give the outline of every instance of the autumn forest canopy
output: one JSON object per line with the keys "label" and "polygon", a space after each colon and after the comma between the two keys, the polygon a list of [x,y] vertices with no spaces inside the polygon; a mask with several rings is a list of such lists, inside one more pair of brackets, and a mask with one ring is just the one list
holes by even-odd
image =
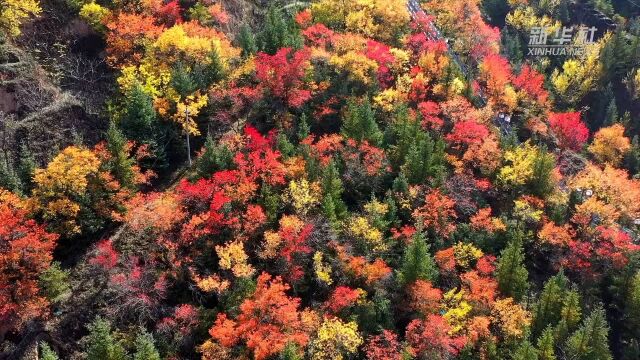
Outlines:
{"label": "autumn forest canopy", "polygon": [[[145,360],[306,360],[640,360],[640,4],[630,0],[276,0],[0,0],[0,359]],[[531,54],[530,48],[550,46],[583,52]]]}

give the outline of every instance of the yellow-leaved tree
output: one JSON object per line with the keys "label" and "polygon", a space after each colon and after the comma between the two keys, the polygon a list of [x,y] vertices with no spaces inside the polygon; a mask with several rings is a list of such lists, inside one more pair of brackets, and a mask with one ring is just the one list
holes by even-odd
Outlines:
{"label": "yellow-leaved tree", "polygon": [[610,35],[606,35],[597,43],[587,46],[585,50],[586,54],[584,58],[569,59],[565,61],[562,67],[562,71],[555,69],[551,76],[551,82],[557,95],[556,100],[569,106],[575,105],[578,102],[588,93],[594,89],[602,72],[602,64],[600,60],[600,50],[602,46],[610,37]]}
{"label": "yellow-leaved tree", "polygon": [[36,0],[0,0],[0,34],[12,37],[20,35],[21,32],[20,25],[28,19],[41,13],[41,8],[39,2]]}
{"label": "yellow-leaved tree", "polygon": [[314,19],[331,27],[338,28],[342,28],[384,41],[390,41],[399,35],[404,27],[408,24],[410,17],[405,0],[322,0],[313,3],[311,9]]}
{"label": "yellow-leaved tree", "polygon": [[363,342],[362,336],[358,333],[357,323],[353,321],[346,323],[342,322],[339,318],[325,318],[317,332],[317,336],[312,343],[312,360],[341,360],[349,357],[357,352],[358,348]]}
{"label": "yellow-leaved tree", "polygon": [[592,143],[588,148],[589,152],[593,155],[598,162],[605,163],[615,166],[619,164],[623,157],[631,148],[631,144],[629,138],[625,137],[624,134],[625,128],[620,124],[615,124],[608,127],[602,128],[594,135],[594,139]]}
{"label": "yellow-leaved tree", "polygon": [[34,188],[29,202],[32,212],[40,216],[49,223],[53,231],[66,236],[78,234],[86,230],[90,231],[99,229],[106,220],[119,218],[124,209],[123,204],[125,194],[109,172],[103,170],[100,158],[91,150],[74,146],[69,146],[62,151],[43,169],[36,169],[34,177]]}

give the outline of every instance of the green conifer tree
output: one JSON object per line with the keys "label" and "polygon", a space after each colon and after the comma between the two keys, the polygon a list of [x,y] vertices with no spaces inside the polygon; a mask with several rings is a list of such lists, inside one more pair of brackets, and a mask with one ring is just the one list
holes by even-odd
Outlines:
{"label": "green conifer tree", "polygon": [[20,188],[18,179],[14,173],[9,169],[7,165],[4,161],[0,161],[0,188],[2,188],[14,192],[19,192]]}
{"label": "green conifer tree", "polygon": [[106,134],[107,149],[111,156],[106,166],[122,186],[133,189],[136,186],[135,181],[135,174],[133,167],[135,164],[135,159],[131,158],[127,149],[127,140],[124,135],[117,126],[114,121],[111,121]]}
{"label": "green conifer tree", "polygon": [[157,349],[156,350],[155,342],[151,334],[144,331],[136,337],[135,344],[135,352],[133,356],[133,360],[160,360],[161,358]]}
{"label": "green conifer tree", "polygon": [[410,184],[422,184],[429,179],[432,181],[432,185],[437,185],[441,183],[443,179],[445,170],[444,162],[445,164],[444,152],[445,146],[444,142],[440,139],[434,141],[427,133],[424,138],[417,141],[411,145],[407,154],[405,160],[402,170]]}
{"label": "green conifer tree", "polygon": [[429,246],[421,229],[418,229],[412,238],[411,242],[406,246],[402,260],[400,269],[398,273],[398,282],[403,286],[409,286],[417,280],[424,280],[435,281],[439,274],[435,261],[429,251]]}
{"label": "green conifer tree", "polygon": [[238,37],[238,42],[242,50],[242,56],[245,57],[255,54],[258,50],[254,33],[248,25],[244,24],[241,28]]}
{"label": "green conifer tree", "polygon": [[46,342],[40,342],[39,344],[40,354],[39,360],[58,360],[59,358],[57,355]]}
{"label": "green conifer tree", "polygon": [[349,101],[346,113],[343,119],[341,130],[341,134],[346,138],[353,139],[359,142],[366,140],[371,144],[376,146],[380,144],[384,135],[380,130],[376,122],[374,112],[368,99],[366,99],[359,103],[353,99]]}
{"label": "green conifer tree", "polygon": [[69,277],[69,271],[61,269],[59,262],[53,262],[48,269],[41,273],[39,280],[41,290],[50,302],[54,302],[70,290]]}
{"label": "green conifer tree", "polygon": [[257,41],[259,50],[271,55],[275,54],[279,49],[287,47],[298,48],[303,44],[299,32],[292,19],[288,14],[284,14],[276,5],[272,4],[269,8],[265,17],[263,30],[258,34]]}
{"label": "green conifer tree", "polygon": [[611,360],[612,356],[609,349],[608,338],[609,327],[606,321],[605,313],[602,308],[596,308],[585,320],[579,329],[572,334],[567,341],[565,349],[566,358],[578,360]]}
{"label": "green conifer tree", "polygon": [[575,289],[565,293],[562,309],[560,313],[560,321],[559,321],[555,331],[555,337],[557,341],[564,340],[573,329],[577,326],[580,321],[582,313],[580,303],[580,294]]}
{"label": "green conifer tree", "polygon": [[209,178],[217,171],[228,169],[232,168],[233,160],[233,153],[224,145],[217,145],[215,141],[211,136],[207,136],[202,154],[196,161],[196,170],[199,178]]}
{"label": "green conifer tree", "polygon": [[21,187],[22,191],[26,194],[30,192],[33,187],[33,178],[37,164],[34,156],[31,150],[26,144],[22,143],[20,147],[20,151],[18,159],[17,169],[17,177]]}
{"label": "green conifer tree", "polygon": [[89,332],[86,353],[86,360],[124,360],[127,358],[125,350],[121,343],[115,339],[111,333],[111,325],[112,324],[98,316],[89,327]]}
{"label": "green conifer tree", "polygon": [[538,338],[537,342],[538,356],[539,360],[557,360],[555,353],[555,341],[553,328],[549,325],[542,333],[542,335]]}
{"label": "green conifer tree", "polygon": [[522,242],[522,230],[511,231],[512,239],[505,249],[501,253],[496,270],[496,275],[498,282],[498,286],[500,291],[503,295],[512,297],[518,301],[524,296],[528,288],[528,272],[524,264],[525,257]]}
{"label": "green conifer tree", "polygon": [[127,138],[141,144],[148,144],[152,143],[154,139],[153,134],[154,123],[156,122],[156,113],[153,107],[153,101],[151,97],[143,91],[142,87],[138,85],[133,87],[126,97],[124,113],[119,122],[119,126]]}
{"label": "green conifer tree", "polygon": [[618,111],[617,106],[615,100],[615,98],[612,98],[608,105],[606,109],[604,123],[605,126],[610,126],[618,122]]}
{"label": "green conifer tree", "polygon": [[302,115],[301,115],[298,123],[297,136],[298,141],[302,141],[304,139],[309,135],[311,131],[308,121],[306,113],[302,113]]}
{"label": "green conifer tree", "polygon": [[527,340],[524,340],[516,349],[513,355],[513,360],[538,360],[539,357],[537,349]]}
{"label": "green conifer tree", "polygon": [[325,215],[330,221],[335,222],[338,220],[343,219],[346,214],[347,210],[346,206],[341,197],[344,190],[343,187],[339,172],[333,161],[331,161],[324,169],[321,183],[324,197],[322,203],[322,208]]}
{"label": "green conifer tree", "polygon": [[531,328],[532,334],[535,337],[541,334],[550,324],[555,325],[560,319],[561,312],[565,296],[568,289],[569,282],[562,270],[559,273],[549,279],[544,285],[543,289],[538,298],[538,300],[535,304],[533,310],[533,320]]}

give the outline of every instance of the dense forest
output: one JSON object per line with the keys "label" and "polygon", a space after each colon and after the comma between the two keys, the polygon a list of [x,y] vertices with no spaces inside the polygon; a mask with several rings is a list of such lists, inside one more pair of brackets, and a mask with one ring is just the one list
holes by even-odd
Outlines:
{"label": "dense forest", "polygon": [[325,360],[640,360],[640,3],[635,0],[280,0],[0,0],[0,359],[173,360],[184,359]]}

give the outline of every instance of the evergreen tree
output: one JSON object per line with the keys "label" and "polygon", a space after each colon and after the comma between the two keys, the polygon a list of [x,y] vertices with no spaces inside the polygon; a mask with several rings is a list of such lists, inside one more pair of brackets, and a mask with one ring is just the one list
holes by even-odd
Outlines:
{"label": "evergreen tree", "polygon": [[555,341],[553,328],[549,325],[542,333],[542,335],[538,338],[537,342],[538,356],[539,360],[557,360],[555,353]]}
{"label": "evergreen tree", "polygon": [[612,98],[606,109],[604,122],[603,125],[606,126],[610,126],[618,122],[618,110],[616,104],[615,98]]}
{"label": "evergreen tree", "polygon": [[282,360],[303,360],[303,358],[300,354],[302,353],[296,343],[291,342],[286,345],[279,358]]}
{"label": "evergreen tree", "polygon": [[640,339],[640,270],[632,278],[625,301],[625,326],[629,331],[629,337]]}
{"label": "evergreen tree", "polygon": [[282,204],[282,200],[277,191],[267,184],[264,184],[260,190],[260,196],[258,201],[260,205],[264,208],[267,218],[271,222],[277,222],[278,214]]}
{"label": "evergreen tree", "polygon": [[557,341],[564,340],[568,335],[578,324],[581,318],[580,294],[575,290],[571,290],[564,295],[563,304],[560,314],[560,321],[559,321],[555,331],[555,337]]}
{"label": "evergreen tree", "polygon": [[375,115],[368,99],[363,100],[360,104],[353,100],[349,101],[347,110],[342,122],[341,133],[345,138],[350,138],[360,142],[366,140],[371,144],[376,146],[380,144],[382,140],[383,134],[380,130],[375,120]]}
{"label": "evergreen tree", "polygon": [[561,312],[569,283],[562,269],[559,273],[552,277],[545,283],[542,291],[533,309],[533,320],[531,329],[534,337],[539,335],[549,325],[556,325],[560,319]]}
{"label": "evergreen tree", "polygon": [[279,150],[284,160],[294,155],[296,149],[294,144],[290,141],[284,131],[279,131],[276,140],[276,147]]}
{"label": "evergreen tree", "polygon": [[207,136],[204,147],[204,150],[196,162],[196,170],[199,178],[209,178],[217,171],[228,169],[232,168],[233,160],[233,153],[223,144],[217,145],[215,141],[211,136]]}
{"label": "evergreen tree", "polygon": [[539,357],[537,349],[527,340],[524,340],[518,347],[515,351],[513,355],[513,360],[538,360]]}
{"label": "evergreen tree", "polygon": [[207,57],[207,61],[202,63],[196,63],[192,71],[193,75],[190,77],[194,82],[195,89],[206,89],[223,79],[225,76],[224,67],[221,58],[216,50],[212,50]]}
{"label": "evergreen tree", "polygon": [[111,121],[106,135],[107,149],[111,156],[106,166],[123,187],[131,188],[131,189],[135,188],[135,174],[133,167],[135,164],[135,159],[131,158],[129,155],[127,147],[127,140],[122,132],[118,128],[114,121]]}
{"label": "evergreen tree", "polygon": [[640,173],[640,146],[639,139],[638,135],[635,135],[632,140],[632,145],[631,149],[627,154],[625,160],[626,167],[630,172],[631,175],[635,175]]}
{"label": "evergreen tree", "polygon": [[573,333],[567,341],[566,345],[565,354],[568,359],[583,360],[611,360],[612,358],[608,343],[608,337],[609,327],[606,321],[604,309],[598,308],[591,313],[585,320],[580,328]]}
{"label": "evergreen tree", "polygon": [[256,40],[252,30],[248,25],[244,24],[241,28],[238,37],[238,42],[242,51],[242,56],[245,57],[252,55],[256,53],[258,49],[257,48]]}
{"label": "evergreen tree", "polygon": [[58,360],[59,358],[57,355],[46,342],[40,342],[39,344],[40,350],[40,354],[39,359],[42,360]]}
{"label": "evergreen tree", "polygon": [[307,117],[305,113],[302,113],[302,114],[298,123],[297,136],[298,141],[302,141],[304,139],[309,135],[311,131],[310,127],[308,123]]}
{"label": "evergreen tree", "polygon": [[151,334],[144,331],[136,337],[135,344],[135,352],[133,356],[133,360],[160,360],[161,358],[155,346],[154,340]]}
{"label": "evergreen tree", "polygon": [[34,156],[31,150],[26,144],[22,143],[20,147],[20,151],[18,159],[17,169],[17,176],[22,189],[24,193],[29,193],[33,187],[33,178],[37,164]]}
{"label": "evergreen tree", "polygon": [[263,30],[259,33],[257,41],[259,50],[271,55],[275,54],[278,49],[287,47],[298,48],[302,46],[302,40],[300,36],[299,31],[295,26],[292,18],[280,10],[273,3],[269,8],[265,18]]}
{"label": "evergreen tree", "polygon": [[197,84],[187,66],[181,62],[178,62],[173,68],[171,74],[171,79],[170,86],[183,98],[187,97],[193,93],[197,90]]}
{"label": "evergreen tree", "polygon": [[433,185],[441,184],[445,171],[445,161],[444,154],[445,145],[441,138],[434,141],[427,133],[423,138],[418,140],[411,145],[407,154],[405,160],[402,170],[410,184],[423,184],[426,180],[431,179]]}
{"label": "evergreen tree", "polygon": [[41,290],[50,302],[54,302],[70,290],[69,277],[69,271],[62,270],[59,262],[53,262],[48,269],[41,273],[39,280]]}
{"label": "evergreen tree", "polygon": [[528,272],[524,264],[525,257],[522,242],[522,230],[511,231],[512,239],[505,249],[501,253],[496,269],[496,273],[499,289],[503,295],[512,297],[518,301],[525,295],[529,284],[527,280],[528,276]]}
{"label": "evergreen tree", "polygon": [[343,187],[338,170],[333,161],[331,161],[324,170],[321,183],[324,197],[322,203],[322,207],[324,214],[328,217],[330,221],[335,222],[338,220],[343,219],[346,214],[347,210],[346,206],[341,197],[344,190]]}
{"label": "evergreen tree", "polygon": [[[133,88],[127,95],[125,99],[125,106],[124,111],[118,123],[120,129],[127,139],[132,140],[140,145],[147,145],[154,158],[153,166],[158,167],[165,165],[165,153],[164,149],[160,144],[162,143],[156,114],[151,97],[143,91],[142,87],[138,85]],[[152,164],[142,164],[150,168]]]}
{"label": "evergreen tree", "polygon": [[124,113],[118,124],[127,138],[141,144],[149,144],[153,142],[154,124],[156,121],[156,114],[151,96],[145,93],[141,86],[137,84],[127,95],[125,101],[125,106]]}
{"label": "evergreen tree", "polygon": [[404,173],[400,172],[398,175],[394,180],[392,184],[392,190],[397,193],[401,193],[404,194],[408,193],[409,189],[409,186],[408,181]]}
{"label": "evergreen tree", "polygon": [[88,336],[86,355],[86,360],[126,360],[126,353],[121,343],[114,338],[111,333],[111,326],[109,322],[99,317],[98,316],[89,327],[90,333]]}
{"label": "evergreen tree", "polygon": [[435,281],[438,276],[438,270],[434,260],[429,251],[429,247],[422,231],[418,229],[412,238],[412,241],[406,246],[402,260],[401,267],[398,273],[398,281],[401,285],[406,286],[413,284],[417,280],[424,280]]}
{"label": "evergreen tree", "polygon": [[540,147],[533,162],[533,173],[529,185],[532,194],[536,195],[542,198],[544,198],[552,192],[555,186],[553,179],[553,171],[556,165],[554,156],[546,151],[545,147]]}
{"label": "evergreen tree", "polygon": [[13,192],[17,192],[20,190],[19,181],[15,175],[8,167],[4,161],[0,161],[0,188],[9,190]]}

